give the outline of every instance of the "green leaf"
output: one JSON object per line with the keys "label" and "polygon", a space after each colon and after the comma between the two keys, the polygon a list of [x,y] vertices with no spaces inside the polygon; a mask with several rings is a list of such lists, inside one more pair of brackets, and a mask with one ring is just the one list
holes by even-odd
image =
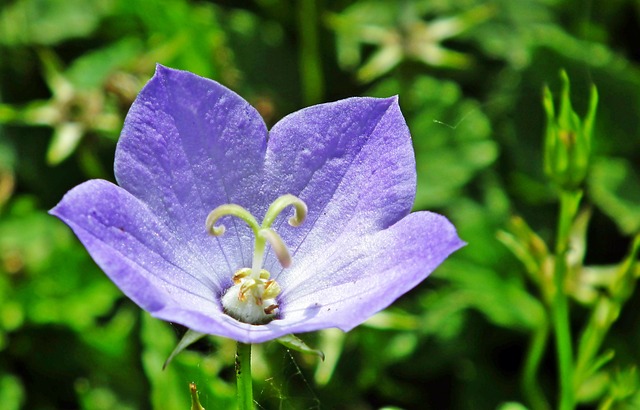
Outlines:
{"label": "green leaf", "polygon": [[640,379],[636,366],[632,366],[626,369],[616,371],[612,381],[609,385],[610,393],[616,401],[621,401],[635,396],[635,402],[638,403],[638,397],[640,394]]}
{"label": "green leaf", "polygon": [[528,408],[522,404],[517,402],[508,402],[501,404],[498,408],[498,410],[528,410]]}
{"label": "green leaf", "polygon": [[294,335],[290,334],[291,335],[286,335],[276,339],[281,344],[290,349],[304,353],[318,356],[320,359],[324,361],[325,357],[323,352],[319,350],[310,348],[307,344]]}
{"label": "green leaf", "polygon": [[615,352],[611,349],[609,349],[593,360],[590,368],[587,370],[585,378],[589,377],[597,372],[605,365],[611,361],[615,357]]}
{"label": "green leaf", "polygon": [[590,177],[588,181],[592,199],[599,208],[616,222],[620,231],[626,234],[633,234],[640,231],[640,176],[628,159],[601,157],[594,161]]}
{"label": "green leaf", "polygon": [[[523,280],[517,276],[503,277],[494,270],[474,264],[463,262],[459,260],[451,260],[447,262],[448,269],[439,271],[440,277],[444,277],[450,281],[453,286],[452,292],[445,301],[440,301],[441,309],[448,304],[453,304],[450,308],[455,309],[474,308],[483,313],[489,320],[497,325],[513,329],[538,329],[544,321],[546,316],[545,309],[541,302],[529,293]],[[443,320],[447,320],[448,315],[444,315]]]}
{"label": "green leaf", "polygon": [[320,386],[326,385],[331,379],[336,369],[345,345],[345,332],[335,328],[330,328],[319,331],[319,343],[323,352],[327,352],[327,359],[324,361],[318,364],[314,376],[316,384]]}
{"label": "green leaf", "polygon": [[545,242],[528,225],[524,219],[518,216],[515,216],[510,219],[505,231],[499,231],[497,237],[523,264],[531,277],[539,285],[544,279],[538,276],[543,273],[543,267],[545,262],[549,257],[548,249]]}
{"label": "green leaf", "polygon": [[142,354],[143,367],[150,384],[150,401],[153,409],[180,409],[189,408],[191,397],[187,388],[190,383],[197,383],[198,389],[206,407],[225,409],[230,408],[235,408],[235,383],[231,383],[219,373],[233,368],[233,352],[235,343],[229,339],[217,338],[208,339],[218,347],[214,352],[204,355],[198,352],[186,350],[174,358],[170,366],[163,370],[162,364],[169,352],[173,351],[176,342],[175,333],[167,323],[156,319],[145,313],[142,318],[141,340],[143,349]]}
{"label": "green leaf", "polygon": [[18,410],[22,408],[21,405],[24,401],[25,397],[24,389],[18,378],[10,374],[0,375],[0,402],[3,410]]}
{"label": "green leaf", "polygon": [[109,12],[112,7],[113,0],[96,0],[92,1],[78,0],[18,0],[2,10],[0,16],[0,44],[10,45],[25,44],[53,45],[65,40],[89,35],[98,25],[101,18]]}
{"label": "green leaf", "polygon": [[132,38],[126,38],[100,49],[87,53],[73,61],[64,73],[68,79],[74,86],[78,90],[99,88],[104,86],[108,76],[117,68],[125,65],[141,54],[143,48],[141,43],[138,39]]}
{"label": "green leaf", "polygon": [[55,127],[52,139],[47,150],[47,163],[50,165],[58,165],[72,154],[75,150],[83,137],[85,130],[83,124],[76,122],[65,122]]}
{"label": "green leaf", "polygon": [[162,366],[163,370],[167,367],[174,357],[185,349],[190,345],[194,343],[199,340],[207,334],[203,333],[200,333],[193,330],[189,329],[184,335],[178,344],[171,353],[167,359]]}
{"label": "green leaf", "polygon": [[[12,306],[11,318],[22,317],[32,323],[66,325],[73,329],[82,330],[93,327],[97,319],[107,314],[112,308],[114,301],[122,295],[113,284],[105,277],[67,227],[57,219],[36,208],[32,197],[15,197],[8,212],[0,221],[0,278],[21,277],[20,281],[9,281],[8,297],[4,301],[5,308]],[[12,320],[15,326],[21,321]]]}

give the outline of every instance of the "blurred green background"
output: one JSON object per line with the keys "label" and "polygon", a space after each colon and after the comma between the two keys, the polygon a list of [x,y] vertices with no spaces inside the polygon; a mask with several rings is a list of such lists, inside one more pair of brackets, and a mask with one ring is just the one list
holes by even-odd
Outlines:
{"label": "blurred green background", "polygon": [[[152,76],[156,62],[218,80],[252,102],[270,126],[283,116],[308,105],[354,96],[398,96],[412,134],[417,157],[418,185],[415,209],[432,209],[451,218],[468,244],[423,283],[384,312],[348,334],[330,330],[300,336],[326,353],[326,362],[288,351],[275,342],[255,347],[255,399],[264,409],[555,409],[558,379],[549,308],[535,274],[550,257],[557,220],[558,189],[543,173],[543,140],[546,124],[542,100],[545,83],[559,102],[563,68],[571,79],[571,102],[581,118],[587,113],[590,84],[596,84],[600,98],[580,217],[573,226],[567,290],[575,354],[597,307],[612,302],[617,307],[597,343],[598,363],[581,381],[573,381],[580,408],[640,409],[640,382],[636,369],[640,356],[640,295],[633,291],[640,269],[631,249],[633,235],[640,231],[640,9],[639,0],[356,0],[241,1],[151,0],[2,0],[0,7],[0,409],[190,409],[188,382],[196,382],[206,410],[234,408],[234,341],[211,337],[182,353],[163,372],[162,364],[186,329],[151,318],[123,296],[92,261],[67,227],[46,213],[72,187],[92,177],[113,180],[113,154],[125,114],[140,88]],[[630,271],[624,297],[619,297],[609,278],[621,266]]]}

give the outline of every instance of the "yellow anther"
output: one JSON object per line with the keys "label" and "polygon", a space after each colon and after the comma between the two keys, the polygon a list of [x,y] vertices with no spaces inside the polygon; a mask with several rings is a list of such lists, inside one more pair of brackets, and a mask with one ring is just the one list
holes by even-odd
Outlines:
{"label": "yellow anther", "polygon": [[234,274],[232,279],[235,284],[240,284],[242,280],[250,275],[252,270],[249,268],[243,268],[238,271]]}
{"label": "yellow anther", "polygon": [[225,227],[217,224],[222,217],[233,216],[239,218],[248,224],[255,236],[254,250],[251,268],[242,268],[235,272],[232,277],[233,285],[225,291],[221,299],[224,312],[242,322],[252,324],[259,325],[268,323],[276,317],[278,306],[276,298],[281,292],[281,287],[276,281],[270,278],[270,273],[262,268],[265,257],[265,252],[268,245],[284,269],[291,265],[291,256],[285,243],[272,226],[279,214],[286,208],[291,206],[295,209],[293,215],[288,222],[293,226],[299,226],[304,220],[307,214],[307,208],[303,201],[292,195],[288,194],[280,197],[273,202],[267,211],[261,225],[257,223],[256,219],[243,207],[233,204],[224,204],[219,206],[208,215],[205,226],[210,235],[218,236],[223,235]]}
{"label": "yellow anther", "polygon": [[[265,280],[269,279],[270,275],[270,274],[267,270],[263,269],[260,272],[260,279],[265,279]],[[244,268],[247,269],[249,268]]]}
{"label": "yellow anther", "polygon": [[281,288],[279,284],[274,280],[270,280],[266,282],[264,290],[263,295],[264,298],[269,299],[274,298],[280,294],[281,290]]}

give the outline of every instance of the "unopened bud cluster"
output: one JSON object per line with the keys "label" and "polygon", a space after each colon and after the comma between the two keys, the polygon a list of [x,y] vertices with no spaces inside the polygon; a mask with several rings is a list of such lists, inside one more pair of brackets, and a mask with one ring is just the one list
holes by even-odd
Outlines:
{"label": "unopened bud cluster", "polygon": [[554,105],[552,94],[547,86],[544,90],[544,104],[547,120],[546,132],[544,144],[544,166],[546,175],[564,190],[575,190],[580,188],[587,175],[590,160],[592,135],[598,98],[596,88],[592,86],[587,114],[582,120],[573,109],[570,98],[570,83],[566,72],[561,71],[562,88],[558,110]]}

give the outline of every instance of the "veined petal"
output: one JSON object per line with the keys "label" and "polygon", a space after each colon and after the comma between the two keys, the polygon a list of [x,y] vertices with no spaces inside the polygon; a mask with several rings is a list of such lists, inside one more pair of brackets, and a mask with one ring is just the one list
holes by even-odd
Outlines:
{"label": "veined petal", "polygon": [[[287,193],[296,195],[307,204],[309,213],[303,225],[293,228],[284,223],[288,215],[284,215],[274,225],[290,247],[295,264],[308,255],[324,252],[322,248],[344,234],[350,235],[354,238],[386,228],[408,214],[414,200],[416,181],[415,161],[409,131],[397,103],[396,97],[386,99],[370,98],[353,98],[307,108],[285,117],[271,130],[267,149],[265,169],[265,183],[274,197]],[[277,265],[271,260],[266,266],[277,274]]]}
{"label": "veined petal", "polygon": [[[228,337],[246,343],[259,343],[292,333],[334,327],[349,330],[389,304],[424,279],[446,257],[464,244],[446,218],[426,212],[408,215],[415,195],[416,175],[410,136],[396,99],[354,98],[308,108],[284,118],[270,131],[268,143],[266,128],[257,111],[239,96],[215,82],[189,73],[158,66],[156,74],[140,93],[129,113],[116,151],[115,172],[120,187],[105,181],[91,180],[71,190],[51,212],[70,226],[104,272],[135,302],[156,317],[183,324],[194,331]],[[293,194],[305,202],[309,210],[304,223],[295,228],[286,223],[292,213],[284,212],[270,225],[291,250],[293,265],[283,272],[272,252],[267,254],[264,266],[283,291],[278,295],[278,318],[264,325],[244,324],[223,312],[221,298],[238,270],[252,267],[253,233],[244,223],[223,216],[227,231],[220,238],[208,235],[204,223],[211,211],[226,203],[242,207],[260,220],[273,200],[286,194]],[[261,261],[263,247],[256,254]]]}
{"label": "veined petal", "polygon": [[193,253],[217,267],[224,267],[223,277],[251,262],[252,235],[250,230],[239,221],[231,220],[224,240],[214,239],[204,234],[204,222],[209,212],[221,204],[232,203],[243,206],[253,212],[256,205],[263,203],[259,189],[267,137],[266,126],[257,111],[238,95],[214,81],[184,71],[174,70],[158,65],[156,73],[139,94],[129,112],[116,150],[115,173],[119,185],[148,205],[152,212],[172,230],[176,236],[188,244]]}
{"label": "veined petal", "polygon": [[282,317],[265,325],[252,325],[240,322],[225,315],[212,317],[177,307],[168,307],[155,313],[157,317],[182,323],[197,323],[192,327],[195,331],[225,336],[246,343],[261,343],[287,334],[305,332],[334,327],[347,331],[362,323],[374,314],[388,306],[427,277],[445,258],[465,244],[458,236],[452,224],[443,216],[426,211],[411,214],[387,229],[363,237],[355,243],[340,242],[325,248],[324,258],[319,256],[317,260],[308,260],[306,264],[296,266],[280,277],[283,292],[280,298]]}
{"label": "veined petal", "polygon": [[202,266],[185,244],[181,241],[154,215],[149,207],[120,187],[103,180],[90,180],[72,189],[50,213],[63,221],[72,229],[98,265],[117,286],[132,300],[155,317],[171,322],[179,323],[197,332],[222,336],[245,342],[260,342],[276,338],[288,333],[286,329],[258,326],[242,323],[223,313],[220,302],[221,293],[231,284],[231,277],[227,278],[227,283],[217,283],[207,266]]}
{"label": "veined petal", "polygon": [[283,290],[281,298],[283,316],[279,325],[289,327],[291,332],[305,332],[327,327],[336,327],[348,331],[387,306],[422,281],[449,255],[465,244],[458,236],[453,225],[444,217],[434,213],[424,211],[411,214],[392,226],[375,234],[366,236],[351,244],[340,241],[324,249],[324,255],[297,265],[279,278]]}
{"label": "veined petal", "polygon": [[219,284],[213,281],[208,268],[192,255],[181,241],[154,215],[149,207],[120,187],[103,180],[90,180],[69,191],[51,213],[69,225],[96,262],[117,286],[130,298],[144,309],[152,313],[173,306],[207,313],[222,312],[218,302]]}

